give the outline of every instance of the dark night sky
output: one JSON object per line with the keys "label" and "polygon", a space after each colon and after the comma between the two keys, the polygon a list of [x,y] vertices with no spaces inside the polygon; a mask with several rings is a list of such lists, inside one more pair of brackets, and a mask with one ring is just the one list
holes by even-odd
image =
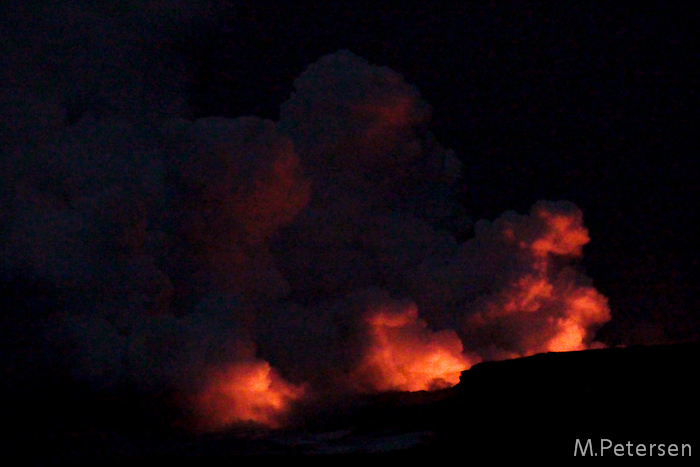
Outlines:
{"label": "dark night sky", "polygon": [[[376,64],[384,64],[403,74],[433,107],[432,129],[444,145],[455,149],[467,168],[463,201],[475,219],[492,218],[509,209],[524,212],[536,199],[567,199],[582,208],[593,241],[585,248],[585,267],[599,289],[610,298],[614,318],[599,335],[611,344],[632,340],[697,338],[698,295],[691,274],[697,267],[697,249],[691,227],[697,211],[698,169],[694,151],[696,147],[698,52],[691,41],[698,10],[679,2],[632,4],[539,2],[535,7],[523,2],[464,2],[458,7],[431,7],[377,8],[373,2],[360,2],[348,9],[322,3],[300,13],[294,5],[273,9],[243,5],[216,31],[204,36],[195,51],[196,76],[191,97],[197,114],[277,116],[279,104],[291,92],[291,80],[318,57],[345,47]],[[642,320],[655,330],[663,326],[663,334],[630,335],[629,330]]]}
{"label": "dark night sky", "polygon": [[[220,380],[265,367],[293,403],[297,384],[308,383],[322,396],[341,391],[387,390],[361,365],[374,348],[371,320],[407,320],[399,331],[432,344],[446,335],[447,346],[478,359],[504,358],[549,350],[578,293],[599,306],[580,324],[584,332],[601,326],[596,336],[578,336],[582,349],[595,340],[609,346],[698,340],[697,228],[693,229],[700,192],[697,160],[698,88],[697,9],[688,2],[459,2],[460,6],[388,6],[383,2],[319,2],[307,8],[290,1],[274,7],[254,1],[179,0],[175,9],[158,0],[27,2],[16,0],[0,4],[0,369],[0,390],[22,395],[24,382],[31,381],[38,395],[49,385],[74,378],[97,390],[131,387],[165,398],[163,386],[188,396],[212,389],[202,367],[234,368]],[[557,218],[580,240],[578,211],[568,203],[535,203],[568,200],[580,208],[591,241],[583,247],[582,269],[566,262],[578,259],[579,245],[538,255]],[[453,201],[445,198],[455,166],[446,147],[462,162],[463,176]],[[428,128],[441,147],[424,130],[425,108],[410,84],[433,109]],[[605,325],[606,312],[586,278],[608,300],[612,319]],[[523,312],[532,302],[526,287],[532,287],[539,316]],[[518,248],[513,232],[526,238]],[[323,160],[330,146],[336,159]]]}

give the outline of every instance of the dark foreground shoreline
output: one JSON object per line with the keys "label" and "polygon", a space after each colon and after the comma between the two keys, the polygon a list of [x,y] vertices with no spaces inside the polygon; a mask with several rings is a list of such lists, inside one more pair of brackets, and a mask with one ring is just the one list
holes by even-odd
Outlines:
{"label": "dark foreground shoreline", "polygon": [[[700,343],[688,343],[541,354],[526,358],[479,364],[464,372],[457,387],[435,392],[383,394],[357,401],[334,418],[290,430],[271,432],[253,431],[195,436],[180,432],[157,430],[158,423],[133,427],[125,424],[89,426],[90,411],[99,411],[97,404],[60,408],[46,415],[50,420],[36,421],[40,413],[27,414],[35,419],[19,423],[20,409],[7,406],[6,420],[14,433],[0,442],[3,457],[16,457],[15,465],[154,465],[247,465],[265,460],[280,461],[302,460],[323,463],[335,460],[420,460],[457,459],[465,464],[474,457],[496,460],[535,459],[571,459],[575,456],[632,457],[662,457],[666,459],[700,454],[699,406],[700,382],[696,376],[700,363]],[[143,416],[148,407],[131,409]],[[71,414],[84,421],[76,425]]]}

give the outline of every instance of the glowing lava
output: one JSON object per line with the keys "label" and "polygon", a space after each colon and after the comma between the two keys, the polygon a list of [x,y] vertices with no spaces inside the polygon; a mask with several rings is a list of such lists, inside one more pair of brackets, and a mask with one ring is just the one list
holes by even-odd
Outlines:
{"label": "glowing lava", "polygon": [[256,360],[255,361],[233,364],[226,367],[211,370],[206,387],[196,398],[195,403],[200,429],[207,431],[217,430],[231,425],[248,423],[271,428],[278,428],[284,424],[285,418],[294,402],[300,399],[304,393],[304,387],[287,383],[266,361]]}
{"label": "glowing lava", "polygon": [[601,344],[594,343],[590,346],[585,344],[585,340],[591,327],[605,322],[611,318],[606,298],[591,287],[585,287],[577,290],[564,298],[567,316],[557,321],[558,333],[547,343],[547,351],[563,351],[584,350]]}
{"label": "glowing lava", "polygon": [[462,342],[453,330],[431,331],[424,320],[419,319],[416,306],[412,303],[399,310],[383,309],[372,311],[365,315],[364,322],[368,326],[369,342],[360,364],[352,377],[362,392],[387,391],[408,391],[435,390],[453,386],[459,382],[460,373],[478,361],[469,361],[462,353]]}

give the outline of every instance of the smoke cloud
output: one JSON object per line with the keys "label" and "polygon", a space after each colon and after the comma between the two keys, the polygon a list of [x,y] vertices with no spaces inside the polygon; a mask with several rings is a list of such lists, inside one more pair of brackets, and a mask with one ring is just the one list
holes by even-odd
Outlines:
{"label": "smoke cloud", "polygon": [[417,90],[390,68],[374,66],[350,52],[342,51],[319,59],[299,77],[276,122],[255,117],[183,119],[176,84],[169,81],[150,109],[130,86],[125,90],[133,100],[116,105],[110,95],[97,110],[67,120],[66,97],[5,89],[2,95],[8,137],[2,153],[0,273],[4,282],[25,276],[52,284],[62,306],[18,317],[20,321],[45,321],[32,352],[57,353],[71,377],[100,391],[138,390],[155,395],[166,388],[176,394],[191,427],[211,431],[237,425],[284,426],[292,414],[318,402],[360,393],[429,390],[453,386],[463,370],[480,361],[524,356],[540,352],[578,350],[595,346],[595,331],[611,318],[606,300],[577,265],[589,237],[580,209],[568,202],[537,201],[527,215],[508,212],[493,221],[473,222],[456,197],[464,165],[427,131],[432,110]]}

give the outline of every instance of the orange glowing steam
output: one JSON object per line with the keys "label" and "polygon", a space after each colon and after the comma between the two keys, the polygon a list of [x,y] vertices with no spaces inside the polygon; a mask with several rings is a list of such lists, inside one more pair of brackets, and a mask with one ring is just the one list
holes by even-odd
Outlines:
{"label": "orange glowing steam", "polygon": [[503,307],[502,313],[506,314],[522,312],[535,312],[539,310],[543,301],[549,299],[552,295],[554,287],[546,278],[528,275],[521,278],[514,284],[512,295],[507,300]]}
{"label": "orange glowing steam", "polygon": [[[555,336],[550,339],[547,345],[547,351],[563,351],[584,350],[590,347],[585,342],[589,329],[594,325],[598,325],[604,323],[610,319],[610,314],[607,299],[591,287],[585,287],[577,290],[566,296],[564,300],[566,305],[567,316],[558,320],[557,325],[558,331]],[[594,342],[593,346],[598,345]]]}
{"label": "orange glowing steam", "polygon": [[459,382],[460,373],[475,363],[467,359],[462,352],[463,348],[460,340],[453,330],[431,331],[424,320],[418,318],[417,308],[413,303],[400,310],[380,309],[367,314],[364,321],[368,328],[370,342],[357,369],[353,374],[353,381],[362,392],[435,390],[453,386]]}
{"label": "orange glowing steam", "polygon": [[195,406],[200,428],[205,431],[212,431],[238,424],[253,424],[269,428],[278,428],[282,426],[293,403],[304,395],[304,387],[287,383],[266,361],[256,360],[249,362],[232,364],[225,367],[212,370],[208,376],[208,383],[195,399]]}
{"label": "orange glowing steam", "polygon": [[548,228],[546,233],[532,243],[531,248],[534,253],[538,256],[545,256],[549,253],[568,256],[577,257],[581,256],[583,245],[587,244],[590,239],[587,229],[583,226],[582,215],[579,211],[575,213],[556,213],[550,212],[542,207],[539,207],[534,210],[534,215],[543,221]]}
{"label": "orange glowing steam", "polygon": [[[492,293],[484,293],[473,302],[471,311],[465,318],[463,332],[467,335],[466,340],[486,350],[492,358],[526,356],[542,352],[583,350],[600,344],[591,341],[593,331],[611,319],[607,299],[593,288],[587,278],[566,263],[581,256],[583,247],[589,240],[588,232],[583,224],[581,211],[566,205],[541,202],[534,206],[530,218],[509,215],[495,221],[494,226],[502,231],[501,242],[494,247],[512,252],[517,265],[502,273],[494,282],[497,286]],[[513,250],[517,245],[517,255]]]}

